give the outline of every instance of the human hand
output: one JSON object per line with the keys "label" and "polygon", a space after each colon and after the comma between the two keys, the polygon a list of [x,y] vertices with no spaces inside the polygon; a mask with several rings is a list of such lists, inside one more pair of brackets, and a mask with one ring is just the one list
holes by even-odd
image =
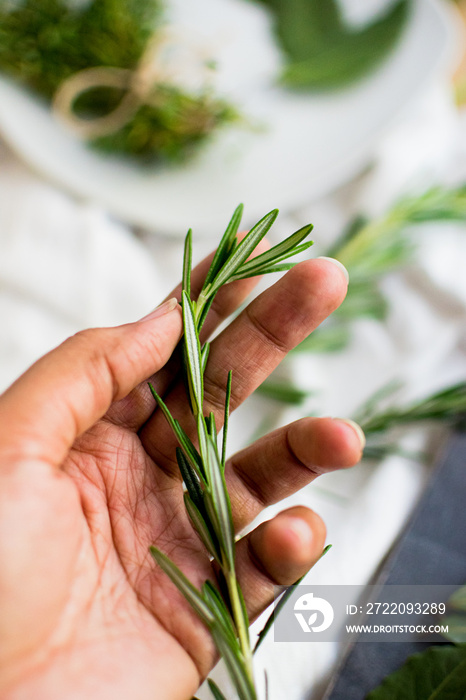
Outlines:
{"label": "human hand", "polygon": [[[78,334],[37,362],[0,399],[0,635],[0,697],[5,700],[53,700],[58,699],[189,700],[215,660],[215,651],[208,632],[167,577],[154,563],[147,548],[154,543],[168,555],[197,586],[213,575],[208,558],[185,513],[173,435],[155,405],[147,385],[147,377],[186,429],[191,417],[173,353],[182,332],[180,308],[171,301],[141,321],[116,328],[88,330]],[[251,303],[212,344],[205,380],[206,412],[213,410],[221,425],[227,370],[233,369],[232,409],[239,405],[270,373],[290,349],[310,333],[341,302],[347,289],[343,273],[331,262],[319,259],[299,264]],[[361,441],[355,428],[341,420],[305,418],[269,435],[229,459],[226,473],[236,527],[241,530],[266,506],[298,490],[321,472],[354,464],[360,457]],[[325,528],[316,514],[299,506],[282,513],[237,542],[237,570],[251,618],[272,602],[274,584],[291,584],[316,562],[324,546]],[[208,334],[239,305],[255,283],[250,279],[227,285],[219,294],[204,328]],[[207,260],[196,269],[192,283],[200,285],[209,265]]]}

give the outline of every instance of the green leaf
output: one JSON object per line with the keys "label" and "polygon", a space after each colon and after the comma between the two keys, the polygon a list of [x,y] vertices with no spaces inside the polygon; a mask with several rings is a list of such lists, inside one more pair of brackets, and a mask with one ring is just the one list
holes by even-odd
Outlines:
{"label": "green leaf", "polygon": [[210,437],[207,437],[207,458],[205,466],[210,493],[205,494],[205,500],[211,498],[213,507],[217,517],[217,521],[219,529],[217,534],[230,566],[233,570],[235,555],[234,532],[230,501],[226,485],[225,479],[216,448]]}
{"label": "green leaf", "polygon": [[206,342],[202,348],[201,353],[201,358],[202,372],[204,375],[207,364],[208,359],[210,352],[210,342]]}
{"label": "green leaf", "polygon": [[162,412],[177,438],[180,445],[184,450],[186,456],[192,467],[198,471],[199,474],[203,479],[204,475],[203,468],[199,453],[196,450],[192,442],[182,428],[177,420],[173,418],[168,408],[161,398],[157,393],[151,383],[149,381],[149,387],[152,394],[156,401],[158,406]]}
{"label": "green leaf", "polygon": [[448,606],[456,609],[457,610],[461,610],[466,612],[466,586],[463,586],[457,590],[452,594],[448,600]]}
{"label": "green leaf", "polygon": [[210,532],[209,527],[199,509],[190,497],[188,493],[184,493],[184,498],[185,506],[194,528],[195,529],[204,545],[212,557],[218,562],[220,562],[220,555],[218,543],[215,533]]}
{"label": "green leaf", "polygon": [[293,584],[287,587],[278,602],[274,604],[274,607],[263,628],[259,633],[253,652],[254,654],[257,651],[267,634],[273,626],[274,620],[284,606],[296,587],[300,584],[304,577],[304,575]]}
{"label": "green leaf", "polygon": [[275,30],[282,48],[288,60],[282,79],[285,84],[293,88],[318,90],[337,88],[355,80],[376,67],[387,55],[397,42],[405,25],[411,4],[410,0],[399,0],[379,19],[364,28],[353,28],[346,25],[336,0],[261,0],[275,13]]}
{"label": "green leaf", "polygon": [[312,392],[300,389],[295,386],[281,382],[275,382],[270,380],[266,380],[258,387],[257,392],[262,395],[277,401],[293,405],[302,405]]}
{"label": "green leaf", "polygon": [[344,349],[348,343],[351,336],[350,331],[349,324],[343,323],[338,318],[336,324],[333,319],[329,322],[325,322],[311,333],[308,337],[294,348],[291,352],[300,353],[308,352],[317,353],[337,352]]}
{"label": "green leaf", "polygon": [[230,254],[235,243],[237,234],[242,217],[243,211],[243,204],[239,204],[237,208],[236,208],[217,249],[206,277],[203,287],[203,290],[211,283],[224,263],[225,263]]}
{"label": "green leaf", "polygon": [[225,399],[224,419],[222,441],[222,448],[221,463],[223,470],[225,469],[226,459],[227,442],[229,422],[230,408],[231,397],[232,387],[232,371],[230,370],[228,374]]}
{"label": "green leaf", "polygon": [[223,694],[215,683],[212,679],[208,679],[208,684],[213,696],[215,700],[227,700],[227,699]]}
{"label": "green leaf", "polygon": [[241,700],[257,700],[256,694],[246,671],[241,653],[237,652],[231,647],[226,638],[222,635],[221,628],[217,625],[211,627],[211,631],[216,645],[223,658],[233,682]]}
{"label": "green leaf", "polygon": [[213,295],[206,300],[202,305],[201,311],[198,318],[197,322],[198,332],[204,324],[215,297]]}
{"label": "green leaf", "polygon": [[191,498],[195,505],[200,509],[202,509],[203,497],[203,492],[199,480],[198,473],[191,466],[184,454],[182,448],[176,446],[176,456],[181,475]]}
{"label": "green leaf", "polygon": [[230,612],[226,606],[220,594],[210,581],[206,581],[203,586],[202,591],[204,598],[216,616],[219,623],[223,626],[226,636],[229,636],[231,645],[238,651],[240,650],[234,625]]}
{"label": "green leaf", "polygon": [[215,617],[200,593],[180,570],[167,556],[154,546],[150,546],[149,549],[152,556],[158,564],[182,593],[198,615],[202,619],[204,623],[210,626],[215,621]]}
{"label": "green leaf", "polygon": [[189,371],[188,376],[189,386],[192,393],[192,405],[197,407],[197,413],[202,413],[203,399],[203,382],[201,354],[201,349],[192,307],[191,300],[183,290],[183,301],[182,305],[183,311],[183,319],[184,335],[186,354]]}
{"label": "green leaf", "polygon": [[191,279],[192,257],[192,229],[189,229],[185,239],[184,250],[183,263],[182,286],[183,292],[184,290],[190,299],[191,296]]}
{"label": "green leaf", "polygon": [[227,282],[230,278],[247,259],[272,226],[278,215],[278,210],[275,209],[262,218],[248,233],[238,246],[234,250],[213,281],[209,294],[215,294],[221,286]]}
{"label": "green leaf", "polygon": [[200,452],[202,460],[206,475],[206,480],[208,484],[209,482],[208,471],[206,470],[207,458],[207,430],[204,418],[201,413],[198,413],[197,420],[197,429],[199,444]]}
{"label": "green leaf", "polygon": [[424,652],[411,656],[401,668],[386,678],[378,688],[374,690],[367,696],[367,700],[466,700],[466,646],[457,646],[444,645],[430,647]]}
{"label": "green leaf", "polygon": [[313,241],[309,241],[302,246],[300,244],[309,234],[313,229],[313,225],[310,224],[303,227],[278,244],[261,254],[246,262],[241,265],[236,274],[246,273],[254,268],[277,263],[301,252],[313,245]]}
{"label": "green leaf", "polygon": [[212,439],[215,445],[217,444],[217,432],[214,413],[212,411],[209,416],[207,421],[208,429],[208,433]]}
{"label": "green leaf", "polygon": [[456,615],[447,615],[441,618],[442,625],[448,626],[448,633],[441,633],[449,640],[457,644],[466,644],[466,614],[458,614]]}
{"label": "green leaf", "polygon": [[296,263],[283,263],[275,265],[271,264],[256,268],[243,274],[238,274],[231,277],[227,282],[230,283],[241,279],[254,277],[255,276],[284,272],[288,271],[294,267]]}
{"label": "green leaf", "polygon": [[241,609],[243,620],[244,629],[248,631],[250,624],[249,617],[247,611],[246,605],[241,587],[237,579],[236,584],[238,594],[238,598],[240,602]]}
{"label": "green leaf", "polygon": [[365,433],[380,433],[397,426],[405,426],[428,421],[441,421],[454,423],[466,415],[466,382],[461,382],[404,407],[395,406],[371,415],[361,421],[361,426]]}

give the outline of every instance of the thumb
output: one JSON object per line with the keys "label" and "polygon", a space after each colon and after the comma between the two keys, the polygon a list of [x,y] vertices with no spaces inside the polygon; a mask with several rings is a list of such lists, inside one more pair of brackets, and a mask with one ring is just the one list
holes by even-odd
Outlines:
{"label": "thumb", "polygon": [[80,332],[40,359],[15,382],[0,398],[0,423],[3,435],[0,447],[0,454],[8,459],[37,458],[60,466],[75,439],[105,414],[113,401],[123,398],[139,383],[161,368],[168,360],[180,338],[182,331],[181,312],[176,299],[170,299],[140,321],[118,327],[91,329]]}

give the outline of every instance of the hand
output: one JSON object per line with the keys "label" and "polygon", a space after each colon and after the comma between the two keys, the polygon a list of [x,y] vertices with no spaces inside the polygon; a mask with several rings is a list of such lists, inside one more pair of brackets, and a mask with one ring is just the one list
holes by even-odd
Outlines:
{"label": "hand", "polygon": [[[37,362],[0,399],[0,697],[4,700],[111,700],[189,700],[216,659],[209,634],[166,575],[156,566],[147,549],[152,543],[168,554],[198,587],[212,572],[209,561],[184,512],[181,481],[174,457],[175,440],[147,389],[148,377],[185,428],[190,424],[189,408],[177,372],[176,346],[182,333],[180,308],[169,301],[143,320],[117,328],[82,331]],[[346,278],[336,265],[320,259],[301,263],[254,300],[212,344],[205,384],[207,411],[213,410],[220,425],[227,371],[233,369],[232,409],[238,405],[268,376],[282,358],[340,304],[346,292]],[[305,418],[274,432],[234,456],[227,465],[227,479],[236,526],[241,531],[264,507],[296,491],[324,471],[354,464],[360,457],[362,443],[356,429],[342,420]],[[273,585],[292,583],[312,566],[324,547],[325,527],[316,514],[303,507],[292,507],[237,542],[237,569],[252,618],[273,600]],[[240,304],[255,282],[247,280],[228,285],[220,292],[205,326],[208,334]],[[193,277],[199,286],[210,261],[199,265]]]}

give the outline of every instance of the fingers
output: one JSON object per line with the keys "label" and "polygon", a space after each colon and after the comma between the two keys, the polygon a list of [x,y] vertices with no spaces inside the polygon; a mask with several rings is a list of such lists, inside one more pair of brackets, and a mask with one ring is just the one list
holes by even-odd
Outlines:
{"label": "fingers", "polygon": [[278,585],[291,585],[304,575],[316,562],[321,556],[325,543],[326,530],[323,522],[319,516],[309,509],[302,506],[297,506],[282,512],[270,520],[260,525],[237,543],[236,558],[236,572],[245,597],[248,613],[252,620],[256,617],[274,600],[274,588]]}
{"label": "fingers", "polygon": [[79,333],[42,358],[17,380],[0,399],[0,422],[5,438],[2,442],[2,452],[15,456],[34,457],[59,465],[76,438],[104,415],[112,402],[125,396],[144,378],[161,368],[169,358],[181,336],[182,324],[180,309],[175,300],[170,300],[141,321],[116,328],[93,329]]}
{"label": "fingers", "polygon": [[[160,395],[164,395],[180,368],[180,361],[176,352],[174,356],[158,375],[145,380],[126,397],[111,409],[109,416],[111,420],[133,430],[138,430],[149,418],[155,409],[153,397],[148,387],[149,380]],[[240,306],[257,284],[259,277],[236,281],[221,288],[212,305],[201,333],[201,339],[204,343],[218,326]],[[191,289],[192,297],[196,298],[200,292],[214,255],[213,252],[193,269],[191,280]],[[269,247],[267,241],[263,240],[258,244],[251,258],[263,252]],[[181,299],[181,283],[172,292],[169,298]],[[239,234],[240,239],[246,234]]]}
{"label": "fingers", "polygon": [[[224,398],[228,371],[232,368],[233,376],[231,405],[232,411],[253,392],[275,368],[288,352],[312,332],[341,302],[346,294],[347,282],[345,275],[338,266],[327,260],[315,259],[298,264],[275,284],[260,295],[218,336],[212,344],[204,379],[205,398],[204,407],[205,416],[211,411],[215,412],[218,428],[222,422]],[[156,412],[141,431],[141,438],[148,453],[168,472],[178,473],[174,457],[175,442],[163,416]],[[171,411],[185,428],[192,424],[183,384],[179,383],[165,399]]]}
{"label": "fingers", "polygon": [[364,442],[364,437],[360,428],[355,424],[340,419],[322,418],[303,418],[268,435],[235,455],[228,461],[225,474],[231,501],[236,530],[240,530],[248,524],[267,506],[277,502],[301,489],[322,473],[344,467],[352,466],[360,460]]}

